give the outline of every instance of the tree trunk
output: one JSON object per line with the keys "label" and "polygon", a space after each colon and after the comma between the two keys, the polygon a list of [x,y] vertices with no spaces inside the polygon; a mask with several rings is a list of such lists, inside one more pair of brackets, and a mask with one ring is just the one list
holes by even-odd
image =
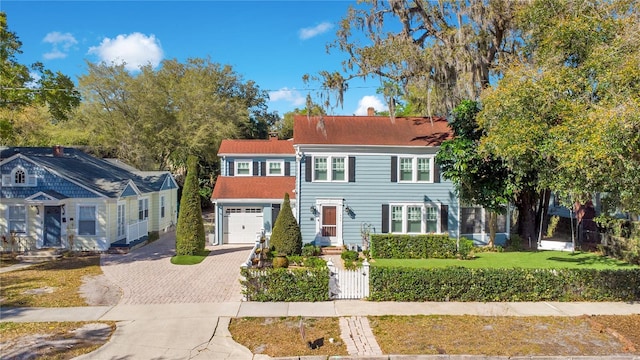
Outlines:
{"label": "tree trunk", "polygon": [[531,244],[532,247],[537,244],[536,237],[536,205],[538,196],[536,191],[525,191],[516,198],[516,202],[515,204],[518,209],[518,220],[519,226],[518,233],[527,245]]}
{"label": "tree trunk", "polygon": [[491,247],[495,247],[495,239],[497,231],[497,225],[498,213],[490,210],[489,215],[489,241],[488,245]]}

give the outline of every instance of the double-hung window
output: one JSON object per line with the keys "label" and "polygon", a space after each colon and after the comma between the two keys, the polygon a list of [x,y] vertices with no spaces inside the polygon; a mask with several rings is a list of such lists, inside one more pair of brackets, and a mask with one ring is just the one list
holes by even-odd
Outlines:
{"label": "double-hung window", "polygon": [[236,175],[239,176],[251,176],[252,174],[252,162],[250,161],[237,161],[236,164]]}
{"label": "double-hung window", "polygon": [[422,204],[392,204],[390,207],[390,221],[391,227],[390,229],[392,233],[411,234],[430,233],[434,233],[438,232],[438,219],[439,209],[436,205]]}
{"label": "double-hung window", "polygon": [[347,181],[347,157],[343,156],[317,156],[313,158],[313,169],[314,181],[334,181],[338,182]]}
{"label": "double-hung window", "polygon": [[26,233],[26,206],[22,205],[12,205],[14,206],[9,206],[8,211],[8,218],[9,232],[20,233]]}
{"label": "double-hung window", "polygon": [[138,202],[138,208],[139,218],[138,216],[139,221],[147,220],[149,216],[149,201],[148,197],[143,199],[139,199]]}
{"label": "double-hung window", "polygon": [[165,217],[165,197],[164,195],[160,197],[160,217],[163,218]]}
{"label": "double-hung window", "polygon": [[82,205],[78,207],[78,235],[96,235],[96,206],[86,206]]}
{"label": "double-hung window", "polygon": [[282,161],[267,161],[267,175],[270,176],[280,176],[284,175],[284,162]]}
{"label": "double-hung window", "polygon": [[432,170],[434,162],[432,157],[398,157],[398,178],[400,182],[433,182],[432,175],[433,171]]}

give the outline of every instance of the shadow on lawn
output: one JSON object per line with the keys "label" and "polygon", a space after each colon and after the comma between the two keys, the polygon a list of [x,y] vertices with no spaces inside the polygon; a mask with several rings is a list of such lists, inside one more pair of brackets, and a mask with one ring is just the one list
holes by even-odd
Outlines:
{"label": "shadow on lawn", "polygon": [[572,253],[568,254],[571,258],[557,257],[553,256],[546,259],[552,261],[568,263],[573,263],[579,265],[590,266],[597,265],[623,267],[634,267],[631,264],[618,260],[608,257],[582,253]]}

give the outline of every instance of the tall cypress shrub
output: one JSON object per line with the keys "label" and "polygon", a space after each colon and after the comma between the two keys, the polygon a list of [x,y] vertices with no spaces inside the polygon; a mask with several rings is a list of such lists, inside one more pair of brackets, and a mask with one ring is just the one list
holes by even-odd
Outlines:
{"label": "tall cypress shrub", "polygon": [[176,231],[176,255],[193,255],[200,251],[203,251],[205,246],[205,236],[200,199],[198,179],[198,162],[196,156],[190,155],[187,161],[187,172],[180,203],[180,209]]}
{"label": "tall cypress shrub", "polygon": [[274,226],[270,239],[270,243],[279,254],[294,255],[300,255],[302,251],[302,237],[300,228],[292,212],[288,193],[285,193],[284,201],[282,205]]}

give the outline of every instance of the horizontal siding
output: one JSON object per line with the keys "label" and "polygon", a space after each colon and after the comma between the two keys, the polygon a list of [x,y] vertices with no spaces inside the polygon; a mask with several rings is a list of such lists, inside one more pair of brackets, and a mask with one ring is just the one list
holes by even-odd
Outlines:
{"label": "horizontal siding", "polygon": [[[428,183],[391,183],[391,155],[356,155],[356,181],[352,183],[344,182],[319,183],[315,182],[305,182],[304,177],[300,179],[301,193],[300,197],[301,219],[300,223],[304,242],[310,242],[314,240],[316,229],[316,220],[310,211],[310,207],[315,204],[317,198],[333,198],[344,199],[344,205],[350,207],[355,215],[351,217],[343,212],[343,238],[345,244],[361,244],[360,228],[364,222],[372,225],[371,233],[380,233],[382,226],[382,217],[381,210],[382,204],[387,204],[391,202],[415,202],[422,203],[427,199],[432,202],[449,206],[448,226],[450,235],[455,236],[457,229],[457,215],[458,209],[457,198],[453,192],[452,182]],[[303,175],[305,165],[303,160],[301,163]]]}

